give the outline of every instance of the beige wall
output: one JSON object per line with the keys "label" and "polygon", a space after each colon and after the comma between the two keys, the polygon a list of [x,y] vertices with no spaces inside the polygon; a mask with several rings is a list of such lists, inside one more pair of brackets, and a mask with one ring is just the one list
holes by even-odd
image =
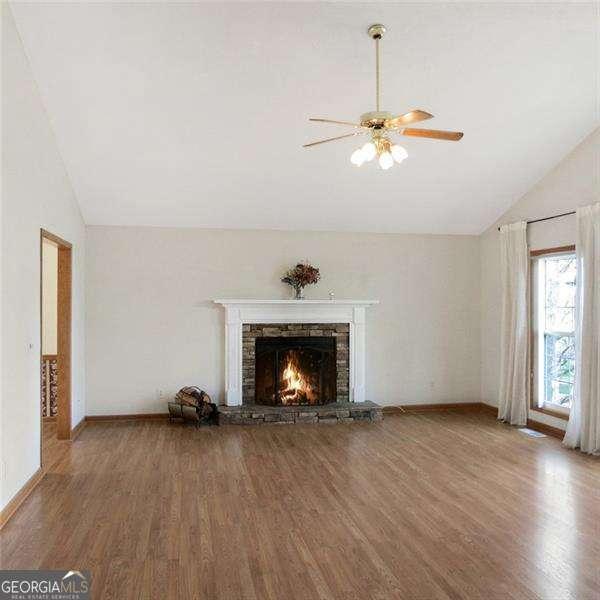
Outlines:
{"label": "beige wall", "polygon": [[42,245],[42,354],[56,354],[57,350],[57,292],[58,270],[58,248],[56,244],[48,240],[44,239]]}
{"label": "beige wall", "polygon": [[0,508],[6,504],[40,466],[40,227],[73,243],[72,409],[72,425],[77,424],[85,416],[84,337],[84,267],[85,229],[79,209],[53,135],[52,129],[35,84],[8,5],[5,1],[0,6],[2,17],[2,244],[1,252],[2,296],[1,330],[2,364],[0,415]]}
{"label": "beige wall", "polygon": [[338,298],[378,298],[382,304],[367,310],[367,398],[385,405],[416,403],[479,401],[480,384],[479,238],[475,236],[434,236],[145,228],[87,227],[87,403],[89,415],[126,413],[165,412],[165,403],[158,398],[161,389],[167,397],[188,383],[198,385],[220,400],[224,391],[224,310],[211,302],[218,297],[290,298],[290,289],[279,281],[285,268],[304,258],[321,268],[322,280],[316,287],[307,289],[307,296],[325,298],[332,289]]}
{"label": "beige wall", "polygon": [[[501,286],[499,272],[500,247],[497,226],[501,223],[508,223],[520,220],[528,220],[571,211],[578,207],[600,200],[600,129],[597,129],[583,141],[491,227],[481,237],[481,310],[482,314],[481,333],[482,362],[481,381],[481,396],[483,401],[497,406],[499,388]],[[530,225],[528,229],[528,241],[531,249],[543,249],[575,243],[576,232],[574,215]],[[565,421],[535,412],[532,418],[565,429]]]}

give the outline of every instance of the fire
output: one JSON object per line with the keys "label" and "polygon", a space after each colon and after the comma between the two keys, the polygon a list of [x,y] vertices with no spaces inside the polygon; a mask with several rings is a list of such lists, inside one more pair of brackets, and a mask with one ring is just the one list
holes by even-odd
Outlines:
{"label": "fire", "polygon": [[294,352],[289,352],[287,358],[287,363],[282,375],[286,387],[280,391],[280,400],[283,405],[312,404],[316,401],[316,395],[311,385],[304,377],[299,368],[296,356]]}

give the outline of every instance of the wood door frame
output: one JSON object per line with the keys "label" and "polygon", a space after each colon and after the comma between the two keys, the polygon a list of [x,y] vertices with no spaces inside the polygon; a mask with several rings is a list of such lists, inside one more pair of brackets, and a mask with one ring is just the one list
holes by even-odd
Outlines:
{"label": "wood door frame", "polygon": [[[58,246],[57,289],[57,369],[58,373],[57,392],[57,438],[63,440],[71,440],[71,348],[72,326],[72,244],[61,238],[41,228],[40,233],[40,365],[42,358],[43,324],[43,300],[42,296],[43,258],[43,242],[45,238]],[[42,410],[40,401],[40,423],[43,428]],[[43,430],[39,440],[42,444]]]}

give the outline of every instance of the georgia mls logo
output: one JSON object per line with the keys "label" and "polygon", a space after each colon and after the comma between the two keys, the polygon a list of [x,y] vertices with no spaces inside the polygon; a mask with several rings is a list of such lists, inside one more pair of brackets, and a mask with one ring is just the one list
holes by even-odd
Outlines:
{"label": "georgia mls logo", "polygon": [[73,576],[77,576],[81,579],[83,580],[87,580],[87,578],[80,572],[82,571],[68,571],[64,576],[62,579],[63,581]]}
{"label": "georgia mls logo", "polygon": [[60,571],[30,570],[28,571],[0,571],[0,600],[89,600],[91,579],[89,571],[80,571],[74,570]]}

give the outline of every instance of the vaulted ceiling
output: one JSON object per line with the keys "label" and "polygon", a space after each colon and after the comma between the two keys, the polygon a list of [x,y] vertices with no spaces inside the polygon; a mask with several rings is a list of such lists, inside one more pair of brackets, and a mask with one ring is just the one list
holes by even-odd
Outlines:
{"label": "vaulted ceiling", "polygon": [[[14,3],[12,10],[78,200],[87,224],[478,234],[488,226],[598,125],[599,55],[598,4],[358,3],[220,3],[30,3]],[[365,30],[373,22],[383,22],[389,30],[382,44],[382,108],[398,114],[419,107],[436,115],[425,127],[465,131],[461,143],[402,138],[410,158],[384,173],[371,163],[358,168],[349,163],[350,154],[359,144],[354,138],[303,150],[302,143],[349,132],[349,128],[307,122],[309,115],[355,121],[361,113],[374,109],[374,47]]]}

